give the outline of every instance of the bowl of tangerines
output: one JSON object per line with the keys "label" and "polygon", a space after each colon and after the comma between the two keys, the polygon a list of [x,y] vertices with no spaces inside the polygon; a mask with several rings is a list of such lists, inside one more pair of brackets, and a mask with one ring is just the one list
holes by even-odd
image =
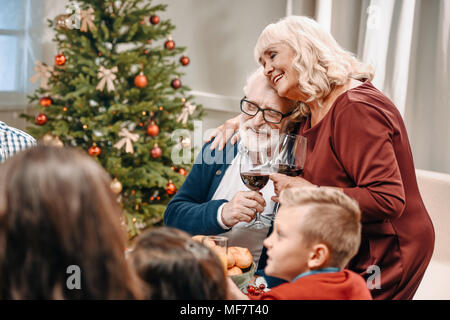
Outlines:
{"label": "bowl of tangerines", "polygon": [[223,250],[223,248],[218,246],[216,242],[211,238],[218,238],[216,237],[210,237],[201,235],[197,235],[191,238],[204,244],[217,254],[219,258],[222,262],[227,275],[233,280],[240,290],[241,289],[246,288],[246,284],[251,280],[256,270],[256,264],[254,263],[252,255],[248,248],[233,246],[228,247],[227,250]]}

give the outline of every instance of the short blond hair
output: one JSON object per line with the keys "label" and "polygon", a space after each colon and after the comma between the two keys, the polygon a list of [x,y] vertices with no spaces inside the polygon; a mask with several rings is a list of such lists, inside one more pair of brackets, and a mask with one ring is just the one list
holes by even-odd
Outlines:
{"label": "short blond hair", "polygon": [[[340,46],[329,32],[323,29],[319,23],[312,19],[304,16],[288,16],[275,23],[269,24],[262,32],[257,41],[254,51],[254,57],[258,63],[261,54],[271,45],[278,43],[285,43],[292,47],[296,54],[294,61],[293,66],[299,73],[299,77],[298,82],[302,91],[309,96],[308,102],[317,100],[321,106],[321,101],[328,96],[334,86],[344,84],[349,78],[362,79],[368,79],[372,80],[374,76],[374,69],[371,65],[358,61],[353,54],[345,50]],[[301,105],[305,114],[309,114],[309,108],[305,105]]]}
{"label": "short blond hair", "polygon": [[294,207],[303,206],[307,206],[308,210],[304,217],[300,229],[302,233],[302,237],[306,241],[306,245],[312,245],[319,242],[327,245],[330,251],[330,260],[328,266],[333,267],[344,268],[350,260],[358,251],[361,239],[361,212],[357,202],[337,189],[323,187],[319,188],[315,187],[305,187],[303,188],[293,188],[283,190],[280,195],[280,200],[281,206]]}

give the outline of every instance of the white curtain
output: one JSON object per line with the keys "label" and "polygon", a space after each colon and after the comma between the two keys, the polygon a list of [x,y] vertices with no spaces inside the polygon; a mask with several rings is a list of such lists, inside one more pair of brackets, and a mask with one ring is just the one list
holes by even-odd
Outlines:
{"label": "white curtain", "polygon": [[407,91],[413,27],[414,25],[414,13],[416,6],[416,0],[400,1],[370,0],[365,2],[363,7],[366,11],[362,16],[366,20],[365,27],[363,19],[361,34],[360,50],[358,54],[363,60],[372,63],[376,69],[376,73],[373,82],[375,86],[383,90],[395,103],[401,114],[405,115],[405,103]]}
{"label": "white curtain", "polygon": [[[376,70],[374,85],[386,94],[395,104],[404,118],[407,128],[413,152],[416,168],[434,171],[450,173],[450,38],[450,0],[341,0],[337,1],[325,0],[316,0],[314,14],[317,21],[330,30],[341,45],[354,52],[361,60],[372,63]],[[349,29],[349,17],[359,16],[359,27]],[[294,12],[294,14],[309,14],[306,12]]]}

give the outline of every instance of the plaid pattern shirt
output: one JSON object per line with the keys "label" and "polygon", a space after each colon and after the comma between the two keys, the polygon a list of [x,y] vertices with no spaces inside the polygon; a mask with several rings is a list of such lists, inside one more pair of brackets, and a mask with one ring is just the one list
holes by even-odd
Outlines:
{"label": "plaid pattern shirt", "polygon": [[12,156],[16,153],[22,150],[30,147],[36,145],[36,141],[33,137],[26,133],[18,129],[11,127],[0,121],[0,163],[4,162],[4,161]]}

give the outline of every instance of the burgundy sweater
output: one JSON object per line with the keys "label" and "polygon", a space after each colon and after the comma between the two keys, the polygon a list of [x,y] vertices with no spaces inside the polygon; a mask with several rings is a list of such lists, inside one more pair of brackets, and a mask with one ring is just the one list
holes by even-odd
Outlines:
{"label": "burgundy sweater", "polygon": [[412,154],[405,126],[400,113],[390,100],[372,85],[369,80],[357,87],[349,90],[337,98],[335,102],[323,119],[311,128],[309,118],[300,128],[300,133],[307,138],[307,155],[303,178],[317,185],[343,188],[344,192],[358,201],[362,211],[362,240],[358,254],[353,258],[347,267],[366,278],[370,276],[366,271],[370,265],[377,265],[381,271],[381,288],[370,290],[375,299],[411,299],[418,287],[432,255],[434,246],[434,230],[429,216],[422,201],[418,188]]}

